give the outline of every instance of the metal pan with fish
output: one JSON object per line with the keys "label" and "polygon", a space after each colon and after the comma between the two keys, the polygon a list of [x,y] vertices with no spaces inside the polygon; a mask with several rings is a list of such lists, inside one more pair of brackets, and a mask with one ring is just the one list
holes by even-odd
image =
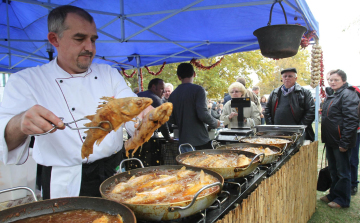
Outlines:
{"label": "metal pan with fish", "polygon": [[[42,220],[46,219],[62,218],[56,222],[100,222],[104,217],[109,220],[108,222],[114,222],[135,223],[137,222],[134,214],[129,208],[122,204],[102,198],[88,197],[76,197],[60,198],[41,201],[38,201],[33,191],[27,187],[17,187],[3,190],[0,191],[0,193],[21,189],[29,190],[32,194],[35,202],[17,206],[0,211],[0,222],[4,223],[17,222],[17,221],[24,222],[31,220],[31,222],[41,222],[38,220],[28,218],[42,218]],[[96,220],[93,220],[94,216]]]}
{"label": "metal pan with fish", "polygon": [[254,136],[250,137],[245,137],[240,139],[240,142],[245,143],[249,143],[258,144],[275,146],[281,148],[283,153],[287,148],[288,148],[294,143],[292,140],[286,139],[279,137],[273,137],[257,136]]}
{"label": "metal pan with fish", "polygon": [[[224,181],[223,177],[219,174],[210,170],[193,167],[188,167],[177,165],[165,165],[161,166],[155,166],[135,169],[117,174],[105,180],[100,187],[100,192],[103,197],[118,202],[123,203],[131,209],[139,220],[152,221],[161,221],[178,219],[192,215],[211,206],[222,192],[222,188]],[[133,160],[139,160],[135,158],[130,158],[121,162],[120,169],[122,168],[124,161]],[[222,201],[220,203],[224,202],[227,198]]]}
{"label": "metal pan with fish", "polygon": [[225,150],[223,149],[232,150],[237,150],[251,152],[257,154],[259,154],[264,153],[265,155],[264,159],[262,160],[261,164],[269,164],[277,161],[280,155],[281,157],[282,153],[282,149],[278,147],[274,146],[261,144],[245,143],[237,143],[221,145],[219,144],[213,143],[215,149]]}
{"label": "metal pan with fish", "polygon": [[202,150],[194,151],[183,153],[177,156],[176,160],[179,164],[191,167],[195,167],[204,168],[214,171],[218,173],[226,179],[230,179],[242,177],[246,176],[250,174],[260,165],[263,160],[265,156],[264,154],[256,154],[249,152],[237,150],[218,150],[210,149],[208,150]]}
{"label": "metal pan with fish", "polygon": [[267,137],[272,137],[283,138],[288,139],[296,143],[298,139],[302,136],[302,134],[296,131],[279,131],[273,130],[275,131],[261,131],[256,133],[256,136]]}

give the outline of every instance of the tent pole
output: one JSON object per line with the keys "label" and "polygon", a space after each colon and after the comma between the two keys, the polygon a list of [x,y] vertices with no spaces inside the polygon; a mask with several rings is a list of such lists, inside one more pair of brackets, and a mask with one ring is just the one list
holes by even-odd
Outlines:
{"label": "tent pole", "polygon": [[140,57],[138,56],[136,56],[137,69],[138,73],[137,71],[138,78],[138,82],[139,92],[140,92],[142,91],[141,86],[141,80],[140,69],[141,71],[140,64]]}
{"label": "tent pole", "polygon": [[319,85],[316,86],[315,104],[315,141],[319,140],[318,139],[318,132],[319,116],[320,99],[319,94]]}
{"label": "tent pole", "polygon": [[[10,39],[10,30],[9,15],[9,8],[8,10],[9,4],[9,0],[6,0],[6,8],[7,24],[7,38]],[[8,67],[11,67],[11,52],[10,45],[11,47],[10,41],[8,41],[8,45],[9,57],[9,63]]]}

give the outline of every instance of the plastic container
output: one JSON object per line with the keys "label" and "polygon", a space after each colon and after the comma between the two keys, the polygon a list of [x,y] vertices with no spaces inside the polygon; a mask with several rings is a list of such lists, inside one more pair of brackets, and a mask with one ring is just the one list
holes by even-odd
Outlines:
{"label": "plastic container", "polygon": [[[36,179],[37,165],[32,156],[32,148],[30,154],[26,162],[22,165],[4,165],[4,163],[0,162],[0,190],[20,186],[26,186],[30,188],[35,192],[36,184]],[[25,190],[18,190],[14,191],[0,194],[0,203],[7,201],[14,200],[26,197],[30,193]]]}

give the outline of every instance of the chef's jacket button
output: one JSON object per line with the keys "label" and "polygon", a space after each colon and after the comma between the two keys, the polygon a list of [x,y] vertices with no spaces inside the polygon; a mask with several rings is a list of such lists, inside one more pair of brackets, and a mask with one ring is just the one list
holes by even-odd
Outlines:
{"label": "chef's jacket button", "polygon": [[97,76],[95,76],[95,79],[97,79]]}
{"label": "chef's jacket button", "polygon": [[87,137],[84,136],[81,138],[85,139]]}
{"label": "chef's jacket button", "polygon": [[75,108],[73,106],[72,111],[75,111]]}
{"label": "chef's jacket button", "polygon": [[63,80],[60,80],[60,83],[63,83]]}

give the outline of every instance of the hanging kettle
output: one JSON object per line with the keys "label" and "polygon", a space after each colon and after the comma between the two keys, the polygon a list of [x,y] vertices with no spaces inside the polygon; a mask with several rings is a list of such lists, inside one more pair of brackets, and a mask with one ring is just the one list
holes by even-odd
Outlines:
{"label": "hanging kettle", "polygon": [[[255,30],[253,34],[257,37],[261,52],[264,57],[275,58],[275,59],[291,57],[297,54],[300,45],[301,39],[303,35],[307,30],[306,28],[300,25],[292,25],[288,24],[286,14],[283,6],[279,0],[273,3],[271,8],[269,21],[267,26]],[[285,18],[286,24],[275,25],[271,25],[271,20],[273,7],[278,1],[283,11]]]}

